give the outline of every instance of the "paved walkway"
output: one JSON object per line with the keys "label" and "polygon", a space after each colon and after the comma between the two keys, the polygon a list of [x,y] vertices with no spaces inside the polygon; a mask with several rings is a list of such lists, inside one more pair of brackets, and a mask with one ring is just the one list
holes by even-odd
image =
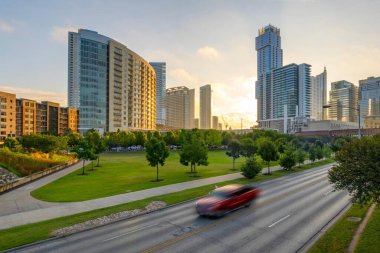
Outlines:
{"label": "paved walkway", "polygon": [[[90,200],[79,202],[60,203],[54,202],[46,202],[35,199],[29,195],[31,191],[74,171],[81,167],[81,162],[66,169],[41,179],[0,196],[0,229],[4,229],[12,227],[65,216],[107,207],[126,203],[147,198],[175,192],[202,186],[235,179],[243,177],[240,173],[236,173],[185,182],[158,187],[139,191]],[[273,171],[282,169],[279,165],[270,168]],[[264,167],[263,172],[268,170]]]}

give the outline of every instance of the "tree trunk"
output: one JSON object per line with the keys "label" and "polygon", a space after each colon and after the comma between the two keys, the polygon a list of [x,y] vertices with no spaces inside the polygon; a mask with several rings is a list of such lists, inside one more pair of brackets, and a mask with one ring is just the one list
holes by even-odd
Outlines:
{"label": "tree trunk", "polygon": [[92,166],[91,170],[94,170],[94,165],[92,160],[91,162],[91,166]]}
{"label": "tree trunk", "polygon": [[271,175],[270,168],[270,161],[268,161],[268,175]]}
{"label": "tree trunk", "polygon": [[97,159],[97,167],[99,167],[100,154]]}
{"label": "tree trunk", "polygon": [[233,158],[233,171],[235,168],[235,158]]}
{"label": "tree trunk", "polygon": [[158,164],[156,166],[157,170],[156,171],[156,180],[158,183],[158,175],[159,171]]}
{"label": "tree trunk", "polygon": [[194,177],[196,173],[196,164],[194,164]]}
{"label": "tree trunk", "polygon": [[85,160],[83,160],[82,173],[83,176],[84,174],[84,170],[85,164]]}

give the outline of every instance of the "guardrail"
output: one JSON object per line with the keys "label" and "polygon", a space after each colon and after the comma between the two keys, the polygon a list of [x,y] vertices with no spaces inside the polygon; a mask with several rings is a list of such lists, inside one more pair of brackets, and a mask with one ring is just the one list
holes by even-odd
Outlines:
{"label": "guardrail", "polygon": [[12,182],[4,184],[5,185],[0,186],[0,194],[11,190],[22,185],[29,183],[35,180],[51,174],[58,171],[63,169],[73,164],[77,163],[77,161],[70,161],[63,164],[57,165],[55,166],[39,172],[20,178]]}

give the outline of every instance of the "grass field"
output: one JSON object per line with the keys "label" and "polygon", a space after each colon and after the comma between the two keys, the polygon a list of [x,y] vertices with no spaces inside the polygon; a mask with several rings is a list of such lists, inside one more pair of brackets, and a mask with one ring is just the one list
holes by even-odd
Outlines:
{"label": "grass field", "polygon": [[375,253],[380,252],[380,207],[378,203],[369,221],[360,238],[359,242],[355,251],[355,253]]}
{"label": "grass field", "polygon": [[152,201],[163,201],[170,205],[182,202],[191,199],[205,195],[216,186],[214,185],[221,186],[233,183],[247,184],[253,182],[268,180],[291,174],[297,172],[333,162],[332,158],[311,164],[308,164],[290,171],[286,171],[282,170],[273,172],[270,176],[261,174],[252,180],[244,178],[228,181],[218,183],[181,191],[173,193],[150,198],[136,201],[125,204],[119,205],[63,217],[41,222],[24,225],[4,230],[0,230],[0,251],[49,238],[52,232],[58,229],[110,214],[118,212],[140,208],[146,206]]}
{"label": "grass field", "polygon": [[[328,231],[316,242],[308,252],[309,253],[342,253],[347,252],[347,250],[355,232],[360,224],[360,222],[355,222],[347,220],[348,217],[359,217],[363,220],[369,205],[366,205],[362,207],[358,205],[353,205],[346,214],[341,217]],[[361,251],[364,252],[371,252],[369,251]],[[379,240],[379,238],[376,239]]]}
{"label": "grass field", "polygon": [[[188,173],[190,168],[179,164],[179,152],[171,152],[164,166],[159,168],[159,178],[165,180],[158,182],[152,182],[151,180],[156,178],[156,168],[148,166],[144,152],[128,153],[106,153],[101,155],[101,167],[97,167],[92,171],[89,170],[92,166],[86,166],[86,175],[80,175],[81,169],[59,179],[36,190],[31,193],[33,197],[41,200],[53,202],[67,202],[80,201],[104,197],[166,185],[176,183],[238,172],[238,170],[231,170],[232,166],[232,160],[225,153],[225,151],[213,151],[209,153],[209,166],[197,166],[197,176],[195,177]],[[244,157],[236,160],[236,169],[244,162]],[[272,165],[277,164],[275,161]]]}

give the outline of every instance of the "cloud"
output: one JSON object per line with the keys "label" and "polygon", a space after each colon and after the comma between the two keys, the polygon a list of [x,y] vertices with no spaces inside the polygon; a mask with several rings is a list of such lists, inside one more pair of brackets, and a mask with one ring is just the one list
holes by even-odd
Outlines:
{"label": "cloud", "polygon": [[14,27],[10,24],[4,21],[0,20],[0,31],[9,33],[14,31]]}
{"label": "cloud", "polygon": [[74,31],[77,29],[70,27],[60,27],[54,26],[52,31],[51,32],[51,38],[55,41],[59,43],[67,43],[68,39],[68,32],[70,31]]}
{"label": "cloud", "polygon": [[174,81],[178,83],[179,84],[174,84],[173,86],[183,85],[196,84],[198,79],[196,78],[198,77],[193,76],[184,69],[182,68],[176,68],[170,72],[171,77],[175,80]]}
{"label": "cloud", "polygon": [[197,55],[205,59],[212,60],[216,60],[220,58],[220,54],[217,49],[213,48],[214,47],[204,46],[206,47],[199,48],[197,51]]}
{"label": "cloud", "polygon": [[67,95],[66,93],[62,93],[47,91],[39,90],[28,88],[24,88],[8,86],[0,86],[1,91],[10,93],[15,94],[17,98],[25,98],[35,100],[40,102],[41,101],[47,101],[56,102],[60,104],[62,106],[66,106],[67,104]]}

